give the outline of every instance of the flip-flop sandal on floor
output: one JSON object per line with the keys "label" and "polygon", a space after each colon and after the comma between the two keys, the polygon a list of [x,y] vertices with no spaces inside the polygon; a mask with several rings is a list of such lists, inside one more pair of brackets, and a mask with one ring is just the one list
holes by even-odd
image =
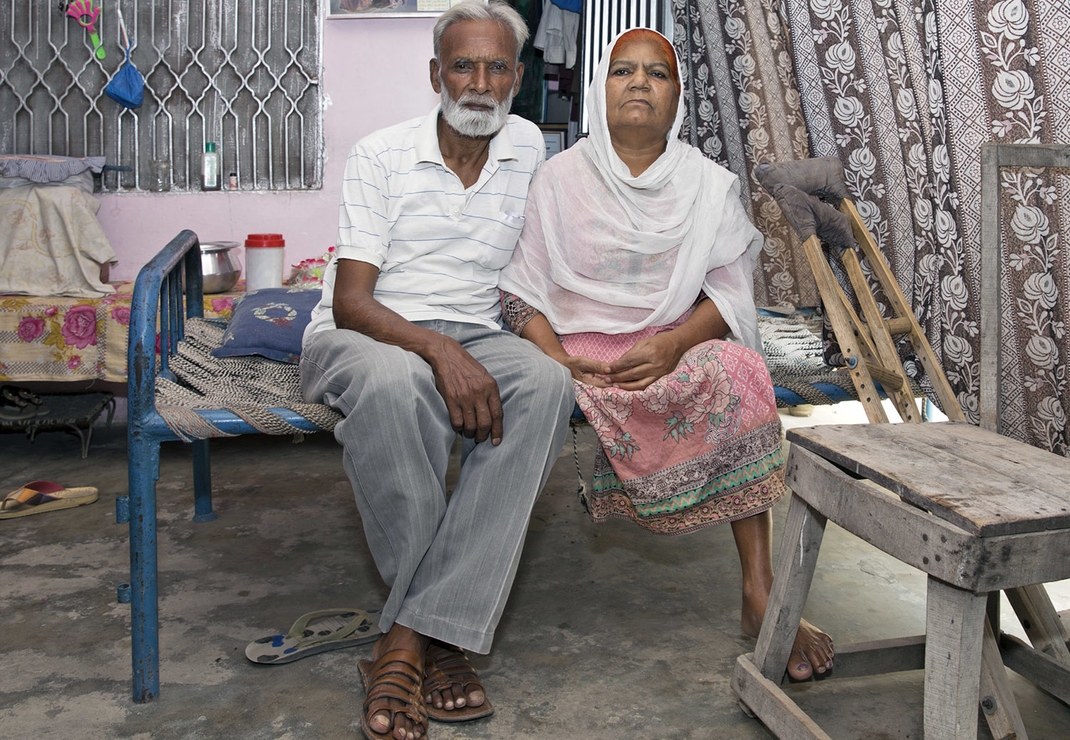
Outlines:
{"label": "flip-flop sandal on floor", "polygon": [[0,389],[0,393],[6,398],[10,398],[9,394],[23,401],[32,405],[39,406],[42,401],[38,395],[27,389],[15,386],[4,386]]}
{"label": "flip-flop sandal on floor", "polygon": [[38,407],[27,404],[23,405],[16,404],[4,399],[0,404],[0,420],[7,421],[21,421],[35,418],[38,414]]}
{"label": "flip-flop sandal on floor", "polygon": [[[422,737],[427,739],[428,717],[421,692],[422,681],[420,673],[416,667],[420,661],[420,656],[411,650],[395,649],[387,652],[374,662],[363,660],[359,661],[358,666],[366,692],[361,718],[361,728],[368,740],[390,740],[393,736],[393,718],[399,712],[404,713],[414,724],[422,728]],[[383,711],[391,716],[391,730],[381,734],[373,731],[367,718]]]}
{"label": "flip-flop sandal on floor", "polygon": [[258,664],[273,665],[282,664],[327,651],[356,646],[373,642],[380,636],[379,623],[379,610],[341,609],[330,609],[311,612],[300,617],[286,634],[269,635],[250,643],[245,650],[248,660]]}
{"label": "flip-flop sandal on floor", "polygon": [[431,702],[426,702],[426,710],[430,719],[445,723],[469,721],[492,715],[495,711],[488,698],[486,690],[467,658],[463,650],[432,642],[425,653],[425,672],[422,691],[425,697],[436,691],[444,693],[454,686],[460,686],[465,696],[471,693],[471,689],[477,687],[484,693],[484,702],[478,706],[466,706],[449,710],[436,708]]}
{"label": "flip-flop sandal on floor", "polygon": [[14,518],[56,510],[76,507],[94,502],[98,497],[98,489],[94,487],[67,488],[54,482],[40,480],[33,481],[10,493],[0,502],[0,519]]}
{"label": "flip-flop sandal on floor", "polygon": [[0,419],[12,421],[19,421],[47,414],[49,410],[41,405],[42,400],[39,396],[25,389],[14,386],[1,386],[0,391]]}

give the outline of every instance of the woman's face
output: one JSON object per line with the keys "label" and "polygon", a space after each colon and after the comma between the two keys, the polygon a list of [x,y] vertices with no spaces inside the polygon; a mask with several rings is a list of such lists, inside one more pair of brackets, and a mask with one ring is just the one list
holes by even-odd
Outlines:
{"label": "woman's face", "polygon": [[644,40],[630,41],[626,40],[615,48],[610,64],[606,84],[606,116],[611,137],[628,129],[636,129],[648,132],[651,139],[664,141],[675,120],[679,94],[673,79],[673,60],[667,58],[655,43]]}

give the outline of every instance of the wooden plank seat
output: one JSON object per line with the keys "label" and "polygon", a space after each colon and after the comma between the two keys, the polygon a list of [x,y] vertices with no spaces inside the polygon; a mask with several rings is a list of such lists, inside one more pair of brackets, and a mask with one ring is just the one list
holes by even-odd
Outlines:
{"label": "wooden plank seat", "polygon": [[[245,403],[231,407],[208,398],[198,404],[195,388],[171,407],[161,401],[160,385],[180,386],[180,377],[175,371],[181,364],[194,373],[207,372],[191,365],[187,336],[203,318],[202,276],[199,243],[196,233],[186,230],[177,235],[140,272],[135,283],[130,320],[128,407],[129,494],[116,499],[117,522],[129,524],[131,581],[119,585],[119,599],[131,603],[133,698],[137,703],[151,700],[159,695],[159,642],[157,564],[156,482],[159,476],[161,442],[181,440],[192,444],[194,472],[194,520],[213,520],[209,449],[209,437],[255,434],[287,434],[329,431],[339,415],[324,405],[304,404],[294,391],[292,400],[269,394],[271,401],[259,407]],[[272,384],[295,389],[297,367],[272,362]],[[280,372],[292,376],[289,383],[275,383]]]}

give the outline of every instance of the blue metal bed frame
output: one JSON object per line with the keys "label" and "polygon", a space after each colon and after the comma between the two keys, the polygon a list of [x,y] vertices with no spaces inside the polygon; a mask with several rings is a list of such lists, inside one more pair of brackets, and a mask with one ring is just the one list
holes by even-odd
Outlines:
{"label": "blue metal bed frame", "polygon": [[[155,408],[156,375],[174,378],[168,368],[168,354],[175,351],[184,336],[186,318],[203,318],[203,287],[199,242],[196,234],[186,229],[170,241],[139,273],[134,286],[129,332],[128,363],[128,432],[129,494],[116,499],[116,522],[129,524],[131,582],[118,585],[119,601],[131,603],[133,701],[147,703],[159,695],[159,639],[156,488],[159,471],[161,442],[179,440]],[[212,510],[209,439],[193,441],[194,521],[209,521],[216,517]],[[198,414],[218,428],[232,435],[257,434],[261,432],[239,417],[224,410],[198,410]],[[303,431],[316,432],[322,429],[290,409],[271,408],[286,421]],[[157,331],[160,351],[157,356]]]}

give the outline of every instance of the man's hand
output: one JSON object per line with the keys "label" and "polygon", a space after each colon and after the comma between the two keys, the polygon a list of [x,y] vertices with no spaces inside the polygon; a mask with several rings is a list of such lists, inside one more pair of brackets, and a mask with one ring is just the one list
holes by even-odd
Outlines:
{"label": "man's hand", "polygon": [[489,437],[493,446],[501,443],[503,432],[503,411],[496,381],[481,364],[477,361],[453,339],[440,335],[440,340],[435,342],[425,357],[434,371],[437,388],[447,406],[452,427],[458,432],[478,442],[483,442]]}
{"label": "man's hand", "polygon": [[378,341],[395,345],[419,355],[431,366],[435,376],[436,388],[446,403],[452,427],[460,433],[481,443],[489,437],[494,445],[500,444],[503,433],[503,412],[496,382],[486,369],[453,339],[414,324],[384,306],[373,297],[379,270],[374,265],[342,258],[338,261],[334,295],[334,316],[337,327],[358,331]]}
{"label": "man's hand", "polygon": [[671,331],[654,335],[640,340],[623,355],[609,366],[608,384],[627,390],[634,391],[643,390],[658,379],[674,370],[687,347],[681,347]]}

